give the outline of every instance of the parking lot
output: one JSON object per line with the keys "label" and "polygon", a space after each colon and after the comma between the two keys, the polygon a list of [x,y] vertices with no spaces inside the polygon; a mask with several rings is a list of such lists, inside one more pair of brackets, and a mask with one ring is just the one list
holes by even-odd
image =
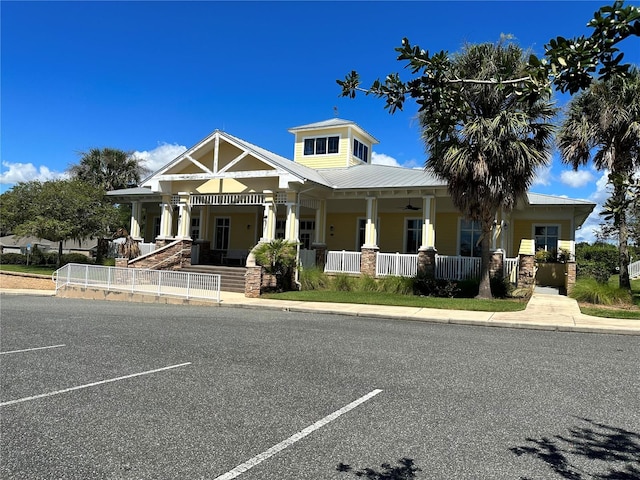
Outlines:
{"label": "parking lot", "polygon": [[[640,337],[512,330],[273,311],[102,302],[54,298],[2,295],[0,360],[1,478],[22,479],[232,479],[346,479],[365,469],[394,478],[482,479],[527,478],[588,478],[592,475],[640,474]],[[402,460],[421,469],[401,477]]]}

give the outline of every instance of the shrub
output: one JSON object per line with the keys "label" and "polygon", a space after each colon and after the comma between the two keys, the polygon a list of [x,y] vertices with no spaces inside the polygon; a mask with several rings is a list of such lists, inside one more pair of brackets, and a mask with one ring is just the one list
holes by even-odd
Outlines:
{"label": "shrub", "polygon": [[414,294],[419,295],[448,298],[454,298],[461,292],[457,282],[442,280],[437,280],[420,275],[414,278],[413,287]]}
{"label": "shrub", "polygon": [[322,269],[315,267],[313,268],[305,268],[300,270],[300,281],[302,290],[322,290],[328,288],[330,284],[330,281],[328,277]]}
{"label": "shrub", "polygon": [[592,279],[601,284],[607,284],[611,274],[609,266],[605,263],[594,261],[583,261],[577,264],[577,279]]}
{"label": "shrub", "polygon": [[71,253],[69,254],[63,254],[61,260],[61,266],[71,263],[85,264],[89,264],[93,263],[91,259],[83,254],[77,253]]}
{"label": "shrub", "polygon": [[413,278],[407,277],[391,276],[387,276],[382,278],[379,282],[379,291],[387,293],[407,295],[413,293]]}
{"label": "shrub", "polygon": [[570,296],[580,302],[590,303],[603,305],[626,304],[630,304],[632,300],[631,293],[624,289],[620,289],[610,285],[601,283],[593,279],[582,279],[577,281]]}
{"label": "shrub", "polygon": [[457,285],[460,291],[458,296],[461,298],[473,298],[477,296],[479,292],[479,280],[464,280],[458,282]]}
{"label": "shrub", "polygon": [[26,256],[18,253],[6,253],[0,255],[0,264],[22,265],[26,264]]}
{"label": "shrub", "polygon": [[509,297],[513,289],[513,287],[510,282],[506,278],[498,277],[493,277],[490,281],[490,286],[493,297],[498,298],[505,298]]}
{"label": "shrub", "polygon": [[333,277],[331,285],[333,290],[338,291],[353,291],[354,287],[354,279],[348,275],[343,273],[339,273]]}
{"label": "shrub", "polygon": [[579,270],[582,265],[587,265],[595,263],[606,270],[611,274],[616,273],[616,269],[619,265],[619,253],[617,248],[615,245],[603,243],[597,243],[593,245],[585,244],[578,244],[576,247],[576,262]]}
{"label": "shrub", "polygon": [[374,292],[379,289],[379,285],[377,281],[372,277],[368,275],[363,275],[357,279],[356,284],[356,290],[364,292]]}

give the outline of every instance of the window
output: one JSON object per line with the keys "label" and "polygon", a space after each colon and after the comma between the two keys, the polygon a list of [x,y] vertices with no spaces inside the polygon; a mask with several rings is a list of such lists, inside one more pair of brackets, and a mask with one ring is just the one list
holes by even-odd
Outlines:
{"label": "window", "polygon": [[313,233],[315,229],[315,220],[301,220],[299,224],[300,224],[300,235],[299,233],[300,241],[300,249],[310,249]]}
{"label": "window", "polygon": [[353,155],[355,156],[364,162],[368,162],[368,147],[356,139],[354,139],[353,146]]}
{"label": "window", "polygon": [[228,217],[220,217],[216,218],[215,227],[215,249],[220,250],[227,250],[229,247],[230,219]]}
{"label": "window", "polygon": [[481,257],[481,247],[478,243],[481,236],[481,229],[480,222],[461,219],[460,224],[459,256],[476,257]]}
{"label": "window", "polygon": [[535,252],[541,250],[552,252],[555,254],[557,250],[559,235],[559,225],[534,225]]}
{"label": "window", "polygon": [[339,137],[337,136],[328,137],[308,138],[304,140],[304,149],[303,151],[304,155],[314,155],[337,154],[339,149]]}
{"label": "window", "polygon": [[275,237],[277,239],[284,239],[285,237],[286,220],[276,220],[276,224]]}
{"label": "window", "polygon": [[200,238],[200,218],[198,217],[192,217],[191,220],[191,230],[190,234],[192,239],[196,239]]}
{"label": "window", "polygon": [[417,253],[421,245],[422,233],[423,219],[406,219],[405,253]]}

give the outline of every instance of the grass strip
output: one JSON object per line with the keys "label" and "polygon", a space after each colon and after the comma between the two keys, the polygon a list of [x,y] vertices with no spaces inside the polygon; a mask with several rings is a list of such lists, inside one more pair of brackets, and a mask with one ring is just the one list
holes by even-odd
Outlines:
{"label": "grass strip", "polygon": [[496,312],[520,311],[526,309],[526,302],[519,300],[503,299],[483,300],[479,299],[423,297],[412,295],[404,295],[388,293],[370,292],[359,292],[315,290],[298,291],[264,294],[263,298],[297,301],[364,304],[426,308]]}

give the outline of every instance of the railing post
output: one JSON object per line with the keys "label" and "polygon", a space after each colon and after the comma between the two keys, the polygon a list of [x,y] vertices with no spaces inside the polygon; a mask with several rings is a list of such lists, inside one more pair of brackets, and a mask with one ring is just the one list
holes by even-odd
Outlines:
{"label": "railing post", "polygon": [[158,289],[157,293],[159,297],[161,293],[161,291],[163,270],[159,270],[158,279]]}
{"label": "railing post", "polygon": [[400,259],[400,255],[399,252],[396,252],[395,259],[395,276],[399,276]]}
{"label": "railing post", "polygon": [[112,267],[108,267],[107,284],[107,290],[110,290],[111,282],[111,277]]}
{"label": "railing post", "polygon": [[187,273],[187,286],[186,290],[187,290],[186,298],[188,299],[190,295],[190,284],[191,274],[189,273]]}
{"label": "railing post", "polygon": [[86,265],[85,268],[85,274],[84,287],[87,288],[88,286],[88,277],[89,265]]}
{"label": "railing post", "polygon": [[134,268],[132,272],[132,287],[131,289],[132,293],[135,293],[135,287],[136,273],[136,269]]}

